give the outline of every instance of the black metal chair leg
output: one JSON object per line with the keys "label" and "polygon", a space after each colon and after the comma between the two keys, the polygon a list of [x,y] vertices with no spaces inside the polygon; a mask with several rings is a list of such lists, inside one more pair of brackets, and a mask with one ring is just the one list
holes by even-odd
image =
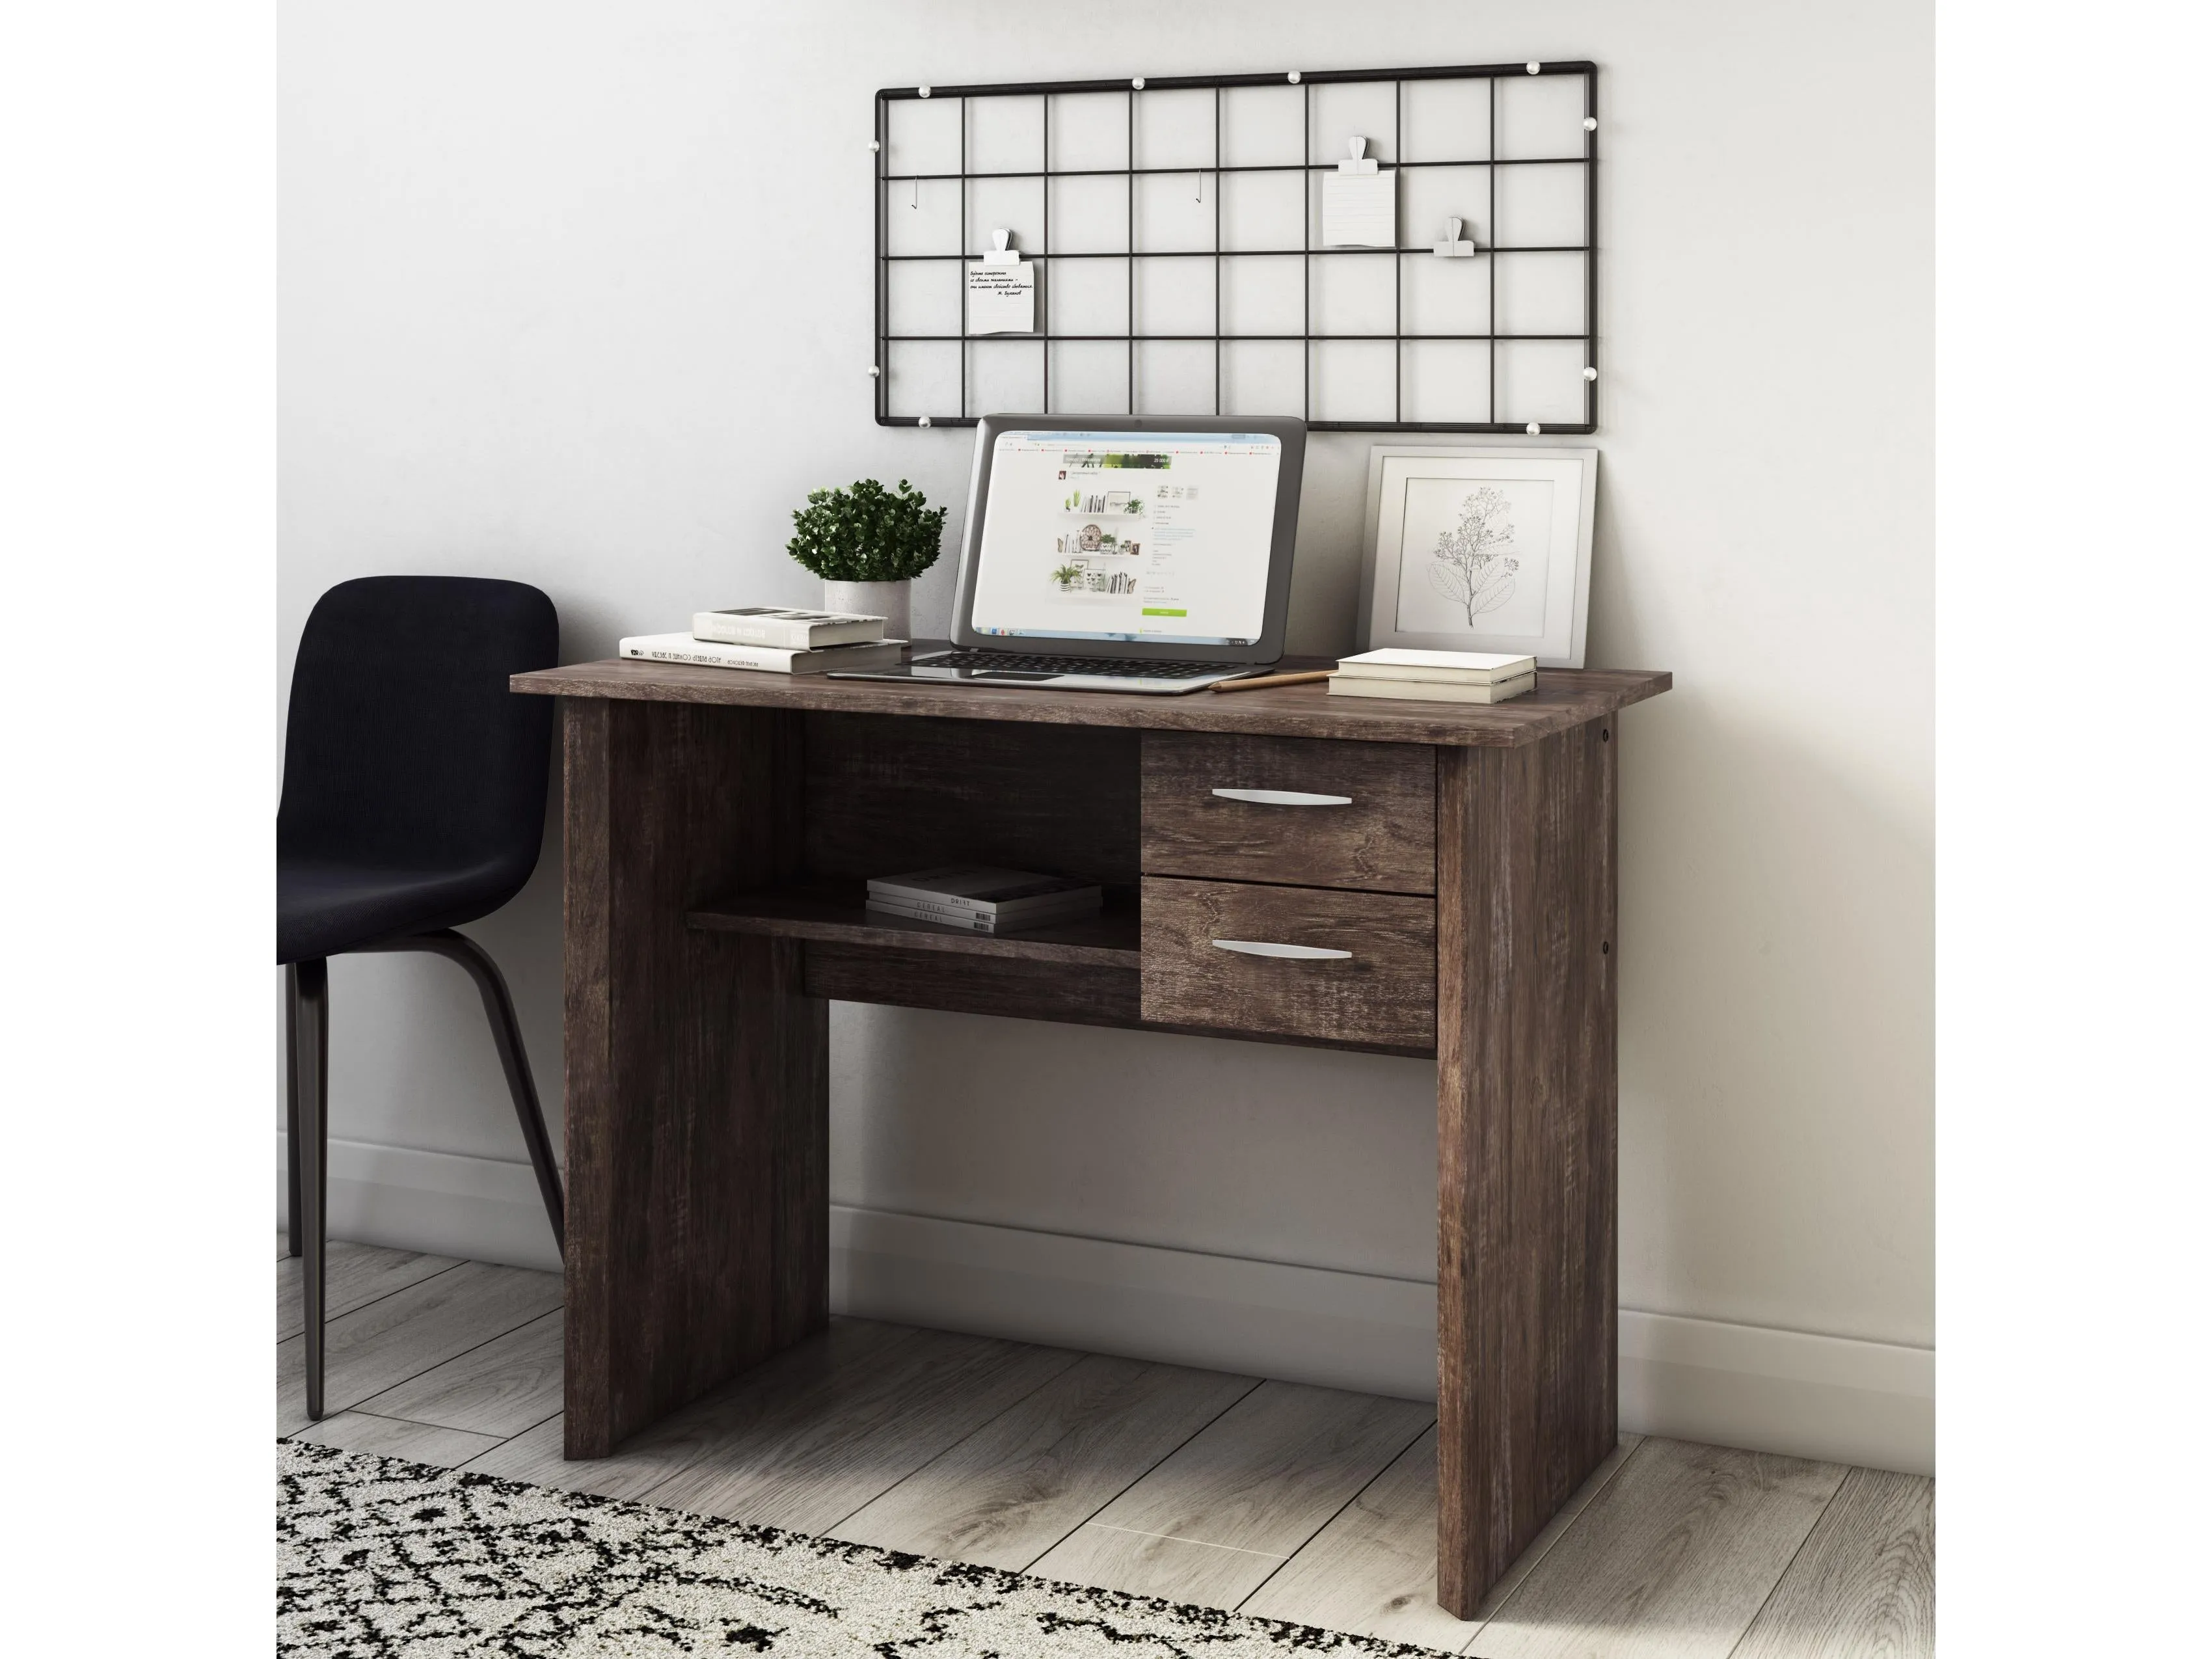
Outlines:
{"label": "black metal chair leg", "polygon": [[565,1249],[564,1208],[559,1175],[509,993],[497,965],[473,940],[450,929],[403,937],[359,948],[376,951],[422,951],[445,957],[467,970],[479,991],[557,1248]]}
{"label": "black metal chair leg", "polygon": [[300,1152],[299,1021],[299,990],[297,968],[291,963],[283,968],[286,1055],[288,1200],[287,1206],[287,1239],[289,1254],[295,1259],[302,1255],[301,1181]]}
{"label": "black metal chair leg", "polygon": [[302,1253],[302,1302],[307,1408],[310,1419],[319,1420],[324,1416],[325,1210],[327,1191],[328,1064],[329,1010],[327,963],[320,959],[297,963],[292,975],[296,992],[293,1013],[296,1042],[294,1072],[297,1128],[292,1139],[299,1175],[298,1223],[293,1236],[294,1249]]}

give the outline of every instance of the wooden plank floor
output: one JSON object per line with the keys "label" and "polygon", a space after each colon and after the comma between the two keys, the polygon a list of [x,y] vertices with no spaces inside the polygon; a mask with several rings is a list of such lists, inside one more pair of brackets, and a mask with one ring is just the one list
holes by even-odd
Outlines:
{"label": "wooden plank floor", "polygon": [[1466,1622],[1434,1603],[1436,1417],[1429,1405],[847,1318],[592,1463],[561,1458],[561,1320],[556,1276],[349,1244],[331,1247],[326,1419],[306,1422],[300,1374],[298,1268],[279,1242],[279,1436],[718,1515],[1494,1659],[1907,1659],[1934,1651],[1933,1482],[1915,1477],[1663,1439],[1626,1439]]}

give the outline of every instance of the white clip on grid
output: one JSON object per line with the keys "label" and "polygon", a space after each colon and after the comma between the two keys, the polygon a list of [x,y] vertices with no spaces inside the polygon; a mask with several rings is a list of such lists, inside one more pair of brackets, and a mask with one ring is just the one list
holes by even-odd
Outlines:
{"label": "white clip on grid", "polygon": [[1433,244],[1433,252],[1437,258],[1473,258],[1474,252],[1474,241],[1460,237],[1462,222],[1459,217],[1447,217],[1445,238]]}
{"label": "white clip on grid", "polygon": [[1339,159],[1336,165],[1340,173],[1358,174],[1375,174],[1379,167],[1376,159],[1364,156],[1367,140],[1363,137],[1354,136],[1347,139],[1350,157]]}
{"label": "white clip on grid", "polygon": [[992,234],[994,247],[982,254],[981,263],[991,266],[1015,266],[1021,263],[1021,254],[1009,246],[1012,232],[1006,228],[994,228]]}

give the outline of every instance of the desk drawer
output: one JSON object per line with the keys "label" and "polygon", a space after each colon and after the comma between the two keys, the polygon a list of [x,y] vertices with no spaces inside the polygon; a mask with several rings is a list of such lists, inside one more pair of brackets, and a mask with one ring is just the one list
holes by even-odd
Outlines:
{"label": "desk drawer", "polygon": [[1433,893],[1435,866],[1435,760],[1432,748],[1419,745],[1204,733],[1146,732],[1143,747],[1142,848],[1145,872],[1404,893]]}
{"label": "desk drawer", "polygon": [[1433,900],[1410,896],[1147,877],[1142,884],[1141,1009],[1146,1022],[1395,1047],[1432,1048],[1435,1041],[1436,924]]}

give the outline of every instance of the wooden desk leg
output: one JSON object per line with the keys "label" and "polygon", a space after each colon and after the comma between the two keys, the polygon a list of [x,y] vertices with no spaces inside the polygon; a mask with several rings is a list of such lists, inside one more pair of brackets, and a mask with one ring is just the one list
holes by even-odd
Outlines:
{"label": "wooden desk leg", "polygon": [[716,895],[786,878],[798,868],[802,727],[796,712],[574,698],[564,702],[564,851],[567,1187],[565,1455],[590,1459],[734,1374],[827,1324],[827,1004],[803,994],[799,943],[687,930],[685,911]]}
{"label": "wooden desk leg", "polygon": [[1455,1616],[1471,1616],[1485,1594],[1616,1443],[1616,1283],[1615,778],[1618,732],[1611,717],[1523,748],[1438,750],[1439,1374],[1438,1602]]}

